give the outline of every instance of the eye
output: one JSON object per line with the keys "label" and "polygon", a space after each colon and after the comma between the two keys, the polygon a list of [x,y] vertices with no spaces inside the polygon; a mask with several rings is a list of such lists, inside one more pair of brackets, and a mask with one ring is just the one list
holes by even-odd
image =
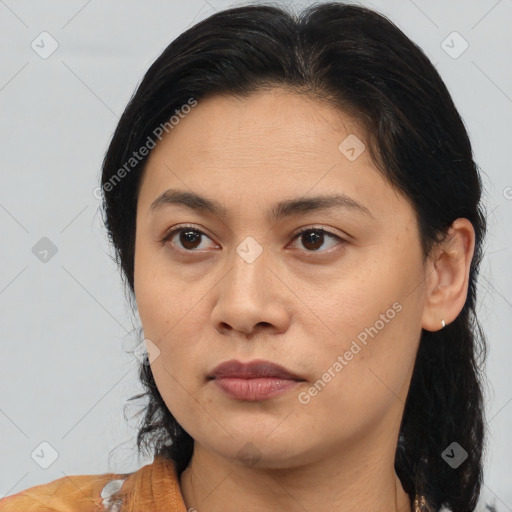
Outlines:
{"label": "eye", "polygon": [[[300,238],[304,246],[308,252],[314,252],[319,250],[324,244],[327,237],[335,241],[328,249],[336,245],[336,243],[342,243],[346,242],[340,237],[322,228],[314,228],[310,227],[302,230],[294,236],[294,240]],[[322,252],[329,252],[327,251],[319,251]]]}
{"label": "eye", "polygon": [[[208,247],[202,246],[203,238],[207,238],[211,240],[205,233],[198,229],[191,226],[182,226],[173,229],[167,233],[161,241],[164,245],[170,242],[172,246],[177,247],[177,250],[183,252],[197,252]],[[341,237],[322,228],[310,227],[302,230],[294,235],[294,241],[300,238],[307,252],[330,252],[328,251],[319,251],[325,243],[327,238],[333,241],[329,249],[337,244],[346,242]],[[216,245],[217,249],[220,246]]]}
{"label": "eye", "polygon": [[209,238],[206,234],[196,228],[185,226],[176,228],[167,233],[161,241],[164,244],[170,242],[173,246],[177,247],[179,251],[186,252],[197,252],[196,250],[204,249],[205,247],[201,245],[203,237]]}

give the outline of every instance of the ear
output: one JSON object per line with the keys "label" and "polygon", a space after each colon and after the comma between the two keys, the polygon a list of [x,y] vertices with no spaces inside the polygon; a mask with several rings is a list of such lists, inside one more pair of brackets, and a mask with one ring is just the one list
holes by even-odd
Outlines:
{"label": "ear", "polygon": [[469,273],[474,251],[475,239],[474,229],[470,221],[464,218],[459,218],[453,222],[444,241],[433,250],[426,266],[426,292],[424,309],[422,319],[422,328],[429,331],[439,331],[442,327],[442,319],[447,325],[455,319],[462,309],[466,300],[469,280]]}

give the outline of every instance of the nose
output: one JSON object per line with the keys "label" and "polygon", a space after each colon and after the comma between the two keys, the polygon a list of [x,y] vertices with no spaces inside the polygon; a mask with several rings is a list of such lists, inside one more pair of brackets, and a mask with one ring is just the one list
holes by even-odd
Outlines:
{"label": "nose", "polygon": [[258,333],[265,332],[269,334],[282,333],[287,329],[290,321],[290,310],[291,306],[290,291],[277,276],[276,269],[272,268],[264,251],[254,262],[248,263],[234,251],[230,263],[232,263],[230,269],[217,285],[218,294],[211,315],[211,320],[214,327],[221,334],[240,332],[250,337]]}

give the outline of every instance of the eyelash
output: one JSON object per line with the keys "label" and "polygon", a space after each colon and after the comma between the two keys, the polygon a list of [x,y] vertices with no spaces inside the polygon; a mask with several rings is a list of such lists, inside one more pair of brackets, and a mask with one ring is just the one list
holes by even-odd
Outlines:
{"label": "eyelash", "polygon": [[[210,238],[207,234],[196,228],[194,226],[182,225],[182,226],[174,228],[167,232],[160,241],[162,245],[166,245],[176,234],[185,231],[191,231],[199,235]],[[305,233],[310,232],[318,232],[323,233],[335,239],[343,245],[347,242],[344,239],[332,232],[320,227],[307,227],[294,234],[293,237],[292,242]],[[323,254],[330,253],[336,249],[331,249],[322,251],[310,250],[305,249],[305,252],[313,254]],[[196,252],[200,253],[202,251],[181,249],[173,249],[181,253],[189,253],[191,254]]]}

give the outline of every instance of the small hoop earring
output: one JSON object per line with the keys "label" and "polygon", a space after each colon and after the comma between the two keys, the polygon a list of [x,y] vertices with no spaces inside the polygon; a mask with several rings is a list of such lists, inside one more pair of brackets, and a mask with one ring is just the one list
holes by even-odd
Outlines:
{"label": "small hoop earring", "polygon": [[441,322],[442,324],[442,328],[445,328],[446,325],[445,322],[444,318]]}

